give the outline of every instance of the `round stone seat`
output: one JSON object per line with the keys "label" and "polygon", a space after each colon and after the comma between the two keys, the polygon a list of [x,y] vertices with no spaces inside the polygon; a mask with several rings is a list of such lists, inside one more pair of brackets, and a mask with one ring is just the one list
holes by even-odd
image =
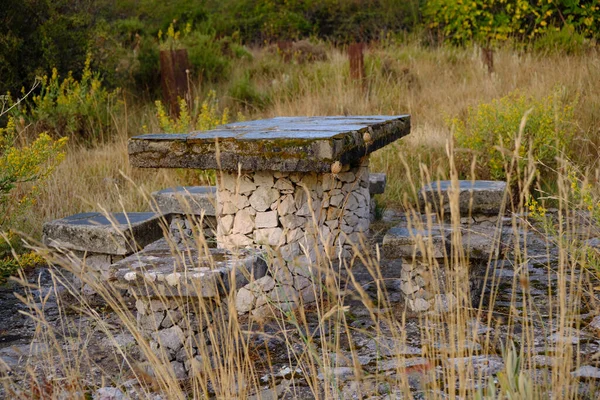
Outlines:
{"label": "round stone seat", "polygon": [[162,214],[171,216],[171,221],[169,230],[172,237],[177,244],[185,239],[195,240],[194,236],[201,231],[205,239],[209,239],[212,246],[217,228],[215,204],[217,188],[214,186],[178,186],[180,187],[168,188],[151,194],[155,204],[153,206]]}
{"label": "round stone seat", "polygon": [[178,186],[180,187],[168,188],[151,194],[160,212],[164,214],[171,214],[194,215],[198,216],[202,215],[214,217],[216,214],[215,209],[217,188],[214,186]]}
{"label": "round stone seat", "polygon": [[196,373],[195,368],[202,365],[198,355],[206,347],[208,338],[204,333],[207,328],[215,319],[220,320],[228,311],[227,302],[223,302],[218,299],[251,282],[255,282],[266,275],[267,267],[263,253],[254,249],[245,249],[233,252],[222,249],[207,249],[207,253],[180,243],[175,251],[171,243],[164,238],[150,245],[140,252],[123,259],[110,267],[110,282],[120,289],[126,289],[135,296],[137,325],[144,337],[149,340],[150,346],[156,354],[167,358],[178,379],[183,379]]}
{"label": "round stone seat", "polygon": [[150,245],[140,252],[127,257],[111,266],[110,271],[110,280],[124,289],[128,289],[139,296],[148,297],[164,296],[169,297],[199,297],[212,298],[226,293],[233,284],[229,279],[233,276],[237,288],[242,287],[252,280],[260,278],[266,274],[267,266],[260,251],[252,249],[243,249],[233,253],[223,249],[208,249],[208,255],[201,254],[197,249],[179,245],[177,251],[173,251],[171,244],[164,238]]}
{"label": "round stone seat", "polygon": [[[458,180],[458,192],[459,209],[461,216],[474,215],[480,214],[487,215],[498,215],[502,207],[502,204],[507,187],[506,182],[500,181],[494,181],[478,180],[474,181]],[[452,181],[437,181],[425,185],[419,192],[419,203],[424,210],[428,204],[433,211],[443,211],[445,215],[450,215],[450,195],[453,190]]]}

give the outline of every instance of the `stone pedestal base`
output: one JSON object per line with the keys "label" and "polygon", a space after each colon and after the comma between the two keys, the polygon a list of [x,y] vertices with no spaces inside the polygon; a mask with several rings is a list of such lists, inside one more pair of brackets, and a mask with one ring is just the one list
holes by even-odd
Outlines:
{"label": "stone pedestal base", "polygon": [[205,332],[209,325],[213,323],[213,316],[218,312],[225,312],[226,307],[221,307],[212,300],[202,299],[206,303],[200,306],[197,298],[191,297],[173,297],[168,299],[150,298],[141,298],[136,301],[137,321],[138,327],[143,335],[149,342],[150,347],[156,356],[170,364],[177,379],[184,379],[191,375],[199,373],[204,369],[205,361],[200,354],[207,354],[206,348],[211,344]]}
{"label": "stone pedestal base", "polygon": [[[446,276],[443,263],[443,260],[434,260],[433,265],[423,260],[415,260],[411,258],[402,258],[401,282],[401,290],[405,296],[409,308],[413,311],[420,312],[432,310],[441,311],[446,311],[457,303],[454,295],[446,292],[445,284],[446,282]],[[444,310],[444,302],[448,303]]]}
{"label": "stone pedestal base", "polygon": [[263,308],[268,302],[287,309],[296,307],[300,300],[306,302],[315,298],[313,284],[317,282],[315,276],[307,271],[308,266],[317,260],[319,252],[326,251],[335,259],[341,250],[343,256],[351,255],[351,243],[358,244],[360,235],[368,231],[370,222],[370,203],[368,159],[364,158],[358,167],[344,166],[337,174],[309,172],[296,173],[264,171],[237,173],[222,172],[217,193],[217,245],[222,248],[233,249],[240,247],[257,247],[268,249],[272,256],[270,274],[273,281],[268,283],[269,290],[259,290],[263,285],[248,286],[239,293],[238,312],[246,312]]}
{"label": "stone pedestal base", "polygon": [[317,237],[322,245],[350,247],[346,243],[348,238],[356,243],[360,233],[368,231],[370,220],[370,204],[368,158],[361,165],[353,168],[345,166],[339,174],[309,172],[301,173],[273,172],[269,171],[249,172],[240,174],[223,172],[218,186],[217,199],[217,218],[218,222],[217,239],[218,247],[231,248],[253,246],[266,246],[279,249],[286,259],[302,253],[301,245],[309,245],[308,236]]}

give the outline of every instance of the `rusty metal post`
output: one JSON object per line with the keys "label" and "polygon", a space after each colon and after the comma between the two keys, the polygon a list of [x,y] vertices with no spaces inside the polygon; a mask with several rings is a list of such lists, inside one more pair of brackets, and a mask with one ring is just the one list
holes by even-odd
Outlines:
{"label": "rusty metal post", "polygon": [[364,56],[363,52],[364,48],[364,43],[354,43],[350,45],[349,44],[348,53],[350,65],[350,75],[353,80],[359,81],[363,82],[365,77],[364,60]]}
{"label": "rusty metal post", "polygon": [[188,89],[188,74],[190,67],[187,49],[178,49],[176,50],[164,50],[160,52],[161,84],[165,104],[168,105],[171,115],[178,115],[179,111],[178,98],[184,98]]}
{"label": "rusty metal post", "polygon": [[278,41],[277,44],[278,51],[281,56],[286,63],[291,62],[291,61],[293,57],[293,43],[290,41]]}

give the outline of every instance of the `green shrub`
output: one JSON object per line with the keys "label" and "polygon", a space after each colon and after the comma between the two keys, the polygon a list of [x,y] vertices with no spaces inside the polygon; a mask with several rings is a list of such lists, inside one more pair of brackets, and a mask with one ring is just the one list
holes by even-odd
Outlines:
{"label": "green shrub", "polygon": [[457,166],[463,177],[469,176],[472,160],[475,156],[475,171],[477,179],[506,179],[506,166],[515,148],[522,120],[526,119],[518,152],[518,167],[521,172],[528,161],[529,153],[538,164],[542,173],[556,165],[556,159],[561,149],[568,145],[574,133],[574,103],[565,102],[561,92],[557,91],[551,95],[540,100],[529,97],[517,92],[512,93],[502,98],[469,109],[463,118],[455,118],[450,121],[453,127],[457,153]]}
{"label": "green shrub", "polygon": [[195,130],[203,131],[212,129],[220,125],[229,123],[229,110],[226,108],[221,112],[216,96],[216,92],[211,90],[201,103],[199,98],[195,98],[189,105],[187,101],[183,99],[179,99],[179,108],[180,110],[178,118],[171,118],[161,101],[157,100],[155,104],[157,112],[158,123],[163,132],[170,133],[186,133]]}
{"label": "green shrub", "polygon": [[234,81],[229,90],[229,96],[246,109],[253,109],[262,110],[269,104],[270,100],[268,95],[259,91],[250,78],[248,74],[246,74],[235,82]]}
{"label": "green shrub", "polygon": [[132,72],[132,77],[136,87],[151,92],[160,89],[160,57],[159,48],[156,42],[150,38],[146,37],[140,39],[140,43],[137,55],[137,60]]}
{"label": "green shrub", "polygon": [[21,238],[14,232],[9,230],[8,232],[5,232],[0,235],[0,284],[4,284],[10,276],[16,275],[18,270],[26,270],[34,268],[39,265],[45,263],[44,259],[39,255],[34,252],[28,251],[23,245]]}
{"label": "green shrub", "polygon": [[96,141],[103,141],[109,138],[113,130],[112,114],[118,106],[117,99],[118,90],[110,91],[103,87],[102,81],[97,73],[92,72],[90,65],[91,60],[89,56],[86,61],[81,80],[76,80],[70,72],[64,80],[60,81],[57,69],[53,69],[51,77],[45,76],[41,78],[40,93],[32,98],[28,106],[14,109],[13,115],[24,119],[35,127],[35,132],[47,131],[57,138],[66,136],[89,143]]}
{"label": "green shrub", "polygon": [[225,41],[222,43],[216,40],[215,36],[194,31],[187,35],[182,41],[188,51],[189,60],[193,71],[196,76],[202,76],[203,80],[214,82],[222,80],[228,77],[230,72],[231,64],[230,58],[225,55],[223,50],[230,53],[229,43]]}
{"label": "green shrub", "polygon": [[583,53],[586,49],[587,46],[585,37],[574,29],[570,24],[560,29],[553,29],[549,30],[533,42],[533,49],[537,52],[544,54],[573,54],[577,55]]}
{"label": "green shrub", "polygon": [[0,93],[11,91],[15,92],[28,83],[33,81],[40,71],[46,71],[55,66],[61,75],[70,70],[80,71],[83,67],[90,38],[92,37],[94,20],[98,2],[75,2],[68,0],[3,0],[0,7],[0,78]]}

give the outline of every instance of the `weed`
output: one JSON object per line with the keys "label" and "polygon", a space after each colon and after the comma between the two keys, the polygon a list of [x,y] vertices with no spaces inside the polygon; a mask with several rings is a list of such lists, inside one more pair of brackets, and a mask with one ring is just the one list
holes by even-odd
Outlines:
{"label": "weed", "polygon": [[[540,166],[542,175],[546,175],[549,168],[556,168],[556,158],[569,143],[574,134],[574,108],[576,103],[566,102],[562,93],[558,91],[541,100],[536,100],[517,91],[491,102],[468,108],[465,118],[454,118],[450,122],[454,129],[457,149],[462,152],[458,154],[457,161],[461,176],[467,177],[471,170],[471,161],[475,157],[475,177],[487,179],[505,180],[507,176],[507,159],[514,148],[518,152],[517,169],[522,172],[532,156],[534,162]],[[519,134],[522,124],[522,138]]]}
{"label": "weed", "polygon": [[186,99],[180,99],[179,104],[180,110],[179,117],[171,118],[159,99],[155,102],[157,113],[158,123],[162,131],[169,133],[186,133],[195,130],[203,131],[212,129],[217,126],[227,124],[229,119],[229,110],[226,108],[220,111],[218,102],[215,90],[210,90],[206,97],[200,104],[199,97],[193,99],[191,110]]}

